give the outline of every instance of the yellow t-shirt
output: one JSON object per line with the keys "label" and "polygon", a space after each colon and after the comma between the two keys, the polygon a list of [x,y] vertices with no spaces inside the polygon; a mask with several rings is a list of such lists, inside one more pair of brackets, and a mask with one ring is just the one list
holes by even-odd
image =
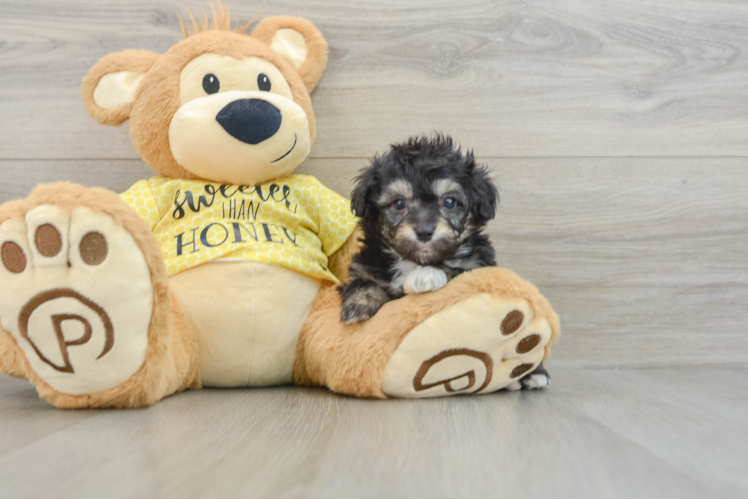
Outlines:
{"label": "yellow t-shirt", "polygon": [[169,276],[213,260],[250,260],[282,266],[321,280],[339,281],[327,268],[328,258],[346,241],[353,231],[357,221],[351,211],[349,201],[323,185],[314,177],[303,175],[293,175],[256,186],[240,186],[156,177],[138,182],[121,196],[150,226],[161,246]]}

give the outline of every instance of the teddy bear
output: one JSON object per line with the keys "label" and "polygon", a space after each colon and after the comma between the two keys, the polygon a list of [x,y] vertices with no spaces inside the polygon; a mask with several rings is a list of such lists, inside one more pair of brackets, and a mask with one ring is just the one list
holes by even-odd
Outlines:
{"label": "teddy bear", "polygon": [[296,17],[266,17],[247,35],[244,27],[232,30],[228,10],[220,5],[211,24],[192,21],[192,33],[182,24],[186,37],[162,55],[138,49],[109,54],[96,63],[83,80],[82,93],[87,112],[101,124],[118,126],[128,120],[132,145],[157,176],[139,182],[123,194],[63,182],[38,186],[27,198],[0,205],[0,372],[30,380],[42,398],[59,408],[144,407],[180,391],[210,387],[246,387],[284,384],[319,385],[339,393],[368,398],[413,398],[486,393],[513,387],[547,357],[559,330],[558,316],[536,288],[505,268],[484,268],[461,275],[440,290],[391,301],[365,323],[345,325],[340,322],[340,299],[336,286],[347,279],[350,260],[359,248],[360,234],[349,201],[310,176],[292,174],[309,154],[317,130],[310,96],[327,64],[327,42],[311,22]]}

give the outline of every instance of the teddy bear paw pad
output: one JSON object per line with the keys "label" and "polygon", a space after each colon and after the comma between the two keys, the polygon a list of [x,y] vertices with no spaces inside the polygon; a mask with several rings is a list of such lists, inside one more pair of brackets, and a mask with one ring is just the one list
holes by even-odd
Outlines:
{"label": "teddy bear paw pad", "polygon": [[142,253],[130,234],[106,215],[81,207],[68,212],[52,205],[42,205],[28,211],[23,219],[8,219],[0,225],[0,317],[3,327],[14,336],[34,371],[55,390],[69,394],[84,394],[110,388],[129,378],[142,364],[145,358],[152,307],[153,292],[149,270]]}
{"label": "teddy bear paw pad", "polygon": [[493,392],[511,386],[533,371],[542,362],[545,347],[551,339],[551,327],[544,318],[533,317],[532,310],[526,300],[498,297],[484,293],[469,298],[429,318],[411,331],[403,340],[387,364],[382,381],[382,390],[387,396],[417,398]]}

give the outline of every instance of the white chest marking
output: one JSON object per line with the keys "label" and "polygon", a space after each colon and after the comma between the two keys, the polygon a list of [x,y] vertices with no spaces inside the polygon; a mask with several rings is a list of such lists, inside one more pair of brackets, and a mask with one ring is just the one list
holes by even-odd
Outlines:
{"label": "white chest marking", "polygon": [[424,293],[437,290],[441,288],[447,284],[447,277],[444,271],[430,266],[415,266],[417,267],[408,273],[404,280],[403,287],[404,294],[413,294]]}

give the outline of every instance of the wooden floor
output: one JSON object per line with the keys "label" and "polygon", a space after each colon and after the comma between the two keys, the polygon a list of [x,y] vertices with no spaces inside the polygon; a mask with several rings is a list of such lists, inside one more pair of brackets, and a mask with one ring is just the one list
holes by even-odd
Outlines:
{"label": "wooden floor", "polygon": [[58,411],[39,401],[32,387],[24,381],[0,379],[0,495],[32,497],[204,497],[321,497],[699,497],[746,496],[748,492],[748,426],[748,367],[739,366],[639,369],[573,369],[560,364],[555,371],[552,386],[544,393],[498,393],[486,396],[416,401],[368,401],[338,396],[323,390],[285,387],[251,390],[213,390],[182,394],[143,411]]}
{"label": "wooden floor", "polygon": [[[748,496],[748,194],[748,2],[732,0],[294,0],[232,1],[237,22],[279,13],[306,16],[320,28],[331,46],[329,67],[313,97],[318,129],[310,158],[299,169],[346,195],[351,179],[373,154],[413,134],[437,130],[449,133],[491,167],[502,198],[498,215],[488,228],[501,263],[539,286],[561,315],[563,334],[549,366],[555,378],[545,394],[509,394],[435,401],[359,401],[316,390],[286,388],[246,391],[209,391],[179,395],[146,410],[127,412],[61,412],[37,400],[28,383],[0,377],[0,496]],[[25,196],[37,183],[65,180],[122,191],[152,174],[130,145],[127,127],[103,128],[87,117],[80,96],[80,80],[96,61],[109,52],[135,47],[163,52],[182,38],[175,10],[177,3],[200,13],[208,0],[0,0],[0,203]]]}

